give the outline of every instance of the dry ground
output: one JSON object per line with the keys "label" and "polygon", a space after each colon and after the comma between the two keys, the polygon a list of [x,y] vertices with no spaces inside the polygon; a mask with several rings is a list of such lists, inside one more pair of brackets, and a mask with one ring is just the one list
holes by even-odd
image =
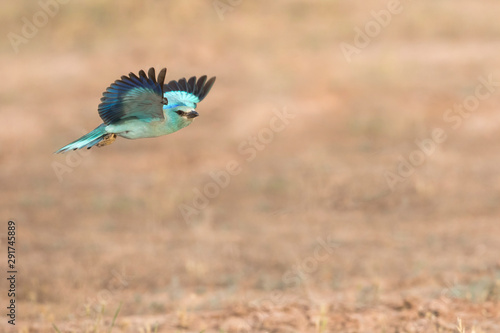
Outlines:
{"label": "dry ground", "polygon": [[[2,253],[6,247],[6,221],[17,221],[17,326],[13,329],[2,314],[0,330],[27,332],[55,332],[54,324],[61,332],[108,332],[161,332],[457,332],[458,317],[462,322],[462,332],[500,332],[500,173],[500,95],[496,84],[485,90],[471,112],[451,113],[455,104],[472,103],[481,77],[500,81],[499,1],[402,1],[401,11],[348,62],[339,47],[342,42],[353,44],[357,30],[374,20],[371,13],[388,7],[387,1],[242,1],[220,19],[211,2],[162,1],[108,3],[98,0],[62,4],[52,19],[15,52],[6,33],[21,33],[23,16],[30,20],[41,10],[39,2],[20,1],[2,5],[0,25],[4,32],[0,47],[3,79],[0,83],[1,110],[0,157]],[[198,108],[201,116],[188,128],[167,137],[131,141],[120,139],[109,147],[64,155],[51,153],[100,123],[96,110],[102,91],[119,76],[151,66],[168,66],[168,79],[205,74],[218,76],[214,89]],[[292,116],[280,130],[270,130],[276,113],[289,112]],[[211,174],[221,174],[229,164],[239,172],[222,180],[222,187],[214,184]],[[430,139],[437,128],[439,143],[427,144],[428,154],[419,153],[417,142]],[[197,190],[214,192],[210,198],[195,202]],[[185,219],[180,207],[200,208]],[[6,285],[2,283],[1,308],[7,305]],[[416,167],[400,164],[411,158],[418,162]],[[115,324],[111,322],[121,303]]]}

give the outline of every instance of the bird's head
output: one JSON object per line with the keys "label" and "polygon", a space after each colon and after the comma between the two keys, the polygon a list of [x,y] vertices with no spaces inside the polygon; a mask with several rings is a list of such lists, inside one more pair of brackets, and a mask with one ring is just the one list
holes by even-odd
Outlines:
{"label": "bird's head", "polygon": [[194,119],[199,116],[194,107],[192,106],[181,105],[181,106],[172,107],[166,110],[167,115],[169,124],[173,126],[177,130],[181,129],[191,124]]}
{"label": "bird's head", "polygon": [[177,81],[171,81],[163,86],[163,97],[167,102],[163,107],[166,116],[171,124],[173,130],[178,130],[189,125],[199,114],[195,111],[197,104],[204,99],[211,89],[215,81],[215,77],[211,78],[207,81],[207,76],[205,75],[197,79],[194,76],[187,80],[183,78]]}
{"label": "bird's head", "polygon": [[199,115],[194,109],[188,108],[182,108],[184,109],[175,110],[174,112],[185,121],[190,121],[190,122],[194,120],[194,118],[198,117]]}

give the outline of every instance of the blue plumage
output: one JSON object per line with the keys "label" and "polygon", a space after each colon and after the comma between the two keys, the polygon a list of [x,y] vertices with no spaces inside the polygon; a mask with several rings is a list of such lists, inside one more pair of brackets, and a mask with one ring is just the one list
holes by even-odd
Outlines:
{"label": "blue plumage", "polygon": [[163,69],[160,73],[157,81],[155,77],[155,71],[152,67],[148,73],[148,78],[143,70],[139,71],[139,77],[132,73],[127,77],[122,75],[121,80],[115,81],[103,94],[98,110],[100,116],[103,120],[105,124],[111,124],[122,119],[134,117],[144,119],[164,119],[162,108],[162,104],[167,104],[167,101],[163,101],[162,94],[162,89],[167,69]]}
{"label": "blue plumage", "polygon": [[104,93],[98,108],[99,115],[103,121],[97,128],[75,141],[56,151],[58,153],[84,148],[90,149],[94,145],[101,147],[112,143],[119,136],[130,139],[153,137],[169,134],[188,126],[198,114],[195,110],[198,103],[204,99],[211,89],[215,81],[215,76],[207,81],[207,76],[201,76],[197,81],[196,77],[191,77],[188,81],[184,78],[164,84],[166,69],[162,69],[156,78],[155,69],[150,67],[147,75],[142,69],[138,76],[132,73],[117,80],[108,87]]}

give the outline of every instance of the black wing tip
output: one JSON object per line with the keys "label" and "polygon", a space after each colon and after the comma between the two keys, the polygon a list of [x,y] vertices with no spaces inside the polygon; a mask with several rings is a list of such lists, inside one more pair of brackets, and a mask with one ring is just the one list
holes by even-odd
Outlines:
{"label": "black wing tip", "polygon": [[[138,71],[138,75],[137,75],[133,72],[129,72],[129,76],[121,75],[121,81],[126,81],[130,79],[136,79],[140,80],[142,79],[149,80],[156,84],[163,86],[165,77],[167,72],[167,68],[163,68],[159,71],[158,76],[156,76],[156,72],[154,67],[150,67],[146,75],[146,72],[142,69]],[[116,80],[115,82],[120,81],[120,80]]]}
{"label": "black wing tip", "polygon": [[167,68],[162,68],[156,77],[155,67],[151,67],[147,73],[142,69],[138,71],[138,75],[132,72],[130,72],[128,76],[122,75],[120,79],[115,80],[115,81],[108,89],[114,86],[124,85],[129,87],[133,87],[137,85],[137,84],[152,83],[156,86],[161,90],[161,94],[163,94],[163,89],[165,77],[167,72]]}
{"label": "black wing tip", "polygon": [[157,77],[156,74],[156,72],[154,67],[152,67],[148,70],[148,74],[147,77],[145,73],[142,69],[140,72],[144,78],[148,78],[156,84],[158,84],[161,86],[163,86],[165,77],[166,76],[167,68],[162,68],[159,73]]}
{"label": "black wing tip", "polygon": [[162,68],[159,73],[158,76],[157,81],[158,83],[162,88],[163,89],[165,79],[167,71],[167,68]]}
{"label": "black wing tip", "polygon": [[174,91],[183,91],[194,94],[198,98],[200,102],[204,99],[209,92],[216,81],[216,77],[211,77],[207,82],[207,75],[202,75],[197,79],[195,75],[191,77],[187,81],[185,77],[178,80],[172,80],[167,84],[163,86],[163,92]]}
{"label": "black wing tip", "polygon": [[[151,67],[148,71],[148,75],[149,79],[153,81],[155,83],[157,83],[156,78],[155,71],[154,67]],[[143,74],[145,78],[146,76],[146,75],[144,71],[142,70],[141,71]]]}
{"label": "black wing tip", "polygon": [[200,100],[201,101],[206,97],[212,88],[216,80],[216,78],[215,76],[210,78],[207,82],[206,80],[207,76],[205,75],[204,77],[205,81],[202,87],[201,86],[201,90],[199,93],[198,97]]}

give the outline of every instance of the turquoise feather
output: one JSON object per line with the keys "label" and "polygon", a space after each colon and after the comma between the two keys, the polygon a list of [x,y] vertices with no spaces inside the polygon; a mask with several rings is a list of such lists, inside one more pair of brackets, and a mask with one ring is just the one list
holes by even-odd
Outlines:
{"label": "turquoise feather", "polygon": [[191,77],[188,81],[184,78],[164,84],[166,69],[162,69],[156,78],[154,67],[150,68],[147,75],[141,69],[138,76],[132,73],[128,76],[123,76],[110,85],[103,94],[98,110],[99,115],[103,121],[96,129],[56,151],[55,153],[62,153],[67,151],[85,148],[89,149],[96,145],[103,146],[112,134],[129,139],[156,137],[173,133],[191,124],[198,114],[195,110],[198,104],[207,96],[215,81],[215,76],[207,81],[207,76],[203,76],[198,79]]}

